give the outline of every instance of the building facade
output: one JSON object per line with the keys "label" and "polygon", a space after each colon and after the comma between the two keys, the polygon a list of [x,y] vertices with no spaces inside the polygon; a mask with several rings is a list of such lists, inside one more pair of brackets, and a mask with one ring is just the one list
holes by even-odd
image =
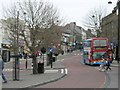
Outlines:
{"label": "building facade", "polygon": [[5,62],[10,61],[10,52],[9,47],[10,49],[11,45],[5,30],[3,29],[1,23],[0,24],[0,54],[1,54],[3,59]]}
{"label": "building facade", "polygon": [[82,27],[78,26],[77,26],[75,22],[71,22],[70,24],[65,25],[65,26],[62,31],[62,35],[61,40],[62,44],[61,45],[64,50],[66,50],[70,48],[75,48],[79,49],[80,48],[82,44],[82,40],[85,39],[86,39],[86,35],[85,31]]}
{"label": "building facade", "polygon": [[109,47],[113,50],[114,54],[114,58],[117,59],[117,54],[119,50],[117,49],[117,45],[119,48],[118,41],[118,36],[119,38],[118,33],[119,33],[118,30],[118,11],[117,7],[115,7],[112,12],[113,13],[111,13],[102,19],[102,23],[101,24],[102,27],[101,28],[102,34],[101,32],[101,37],[107,37],[109,42]]}
{"label": "building facade", "polygon": [[101,32],[101,37],[107,37],[109,40],[109,45],[111,45],[116,46],[118,38],[117,33],[118,35],[118,16],[116,11],[114,8],[113,12],[108,15],[102,19],[101,28],[102,34]]}

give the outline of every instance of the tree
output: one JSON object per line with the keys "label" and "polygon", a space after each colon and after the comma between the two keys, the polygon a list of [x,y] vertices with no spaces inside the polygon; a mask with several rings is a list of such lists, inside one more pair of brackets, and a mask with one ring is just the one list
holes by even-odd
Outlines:
{"label": "tree", "polygon": [[[36,55],[35,55],[37,50],[36,49],[37,47],[41,45],[46,44],[44,40],[45,36],[44,34],[46,34],[48,30],[52,27],[53,23],[57,23],[58,25],[57,21],[59,20],[59,24],[61,22],[57,9],[56,10],[52,4],[48,2],[44,2],[40,0],[41,1],[33,0],[35,1],[30,0],[26,0],[23,2],[19,2],[13,7],[5,11],[7,11],[7,16],[8,14],[11,18],[15,18],[16,12],[19,12],[19,16],[17,16],[17,23],[21,21],[23,23],[18,25],[18,29],[17,36],[18,34],[20,38],[21,36],[23,40],[24,40],[25,44],[30,50],[31,53],[33,57],[33,74],[37,74],[38,73],[37,70],[37,62]],[[9,29],[6,30],[8,30],[14,34],[15,34],[15,31],[12,31],[10,26]],[[12,37],[11,35],[10,37]],[[8,16],[7,17],[8,19]]]}
{"label": "tree", "polygon": [[85,27],[87,27],[87,28],[92,30],[96,36],[96,37],[100,37],[101,31],[101,23],[102,19],[106,14],[106,9],[102,7],[97,8],[91,9],[89,13],[87,14],[85,19],[83,23],[84,23]]}
{"label": "tree", "polygon": [[44,45],[45,43],[48,47],[49,48],[53,46],[55,46],[59,44],[60,43],[62,34],[61,27],[56,25],[55,26],[54,22],[50,28],[49,27],[47,31],[44,35]]}

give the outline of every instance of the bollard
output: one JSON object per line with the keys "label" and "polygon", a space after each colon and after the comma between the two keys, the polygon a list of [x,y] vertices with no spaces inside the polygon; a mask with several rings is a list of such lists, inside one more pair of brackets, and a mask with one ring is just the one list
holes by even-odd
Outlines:
{"label": "bollard", "polygon": [[13,58],[14,59],[13,62],[13,81],[19,81],[19,75],[20,69],[19,60],[19,56],[18,55],[14,55]]}

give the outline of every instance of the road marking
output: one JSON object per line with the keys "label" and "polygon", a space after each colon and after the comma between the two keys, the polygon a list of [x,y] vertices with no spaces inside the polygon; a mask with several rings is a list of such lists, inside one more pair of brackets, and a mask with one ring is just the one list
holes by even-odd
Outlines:
{"label": "road marking", "polygon": [[61,62],[65,60],[63,59],[58,60],[56,61],[61,61]]}
{"label": "road marking", "polygon": [[68,74],[68,69],[66,67],[65,72],[65,74]]}
{"label": "road marking", "polygon": [[56,73],[60,70],[45,70],[45,73]]}
{"label": "road marking", "polygon": [[68,74],[68,69],[66,67],[65,69],[61,69],[61,73],[64,74],[62,73]]}
{"label": "road marking", "polygon": [[64,69],[61,69],[61,73],[63,74],[64,73]]}
{"label": "road marking", "polygon": [[60,61],[63,62],[65,60],[63,59]]}
{"label": "road marking", "polygon": [[5,69],[2,71],[13,71],[13,69]]}

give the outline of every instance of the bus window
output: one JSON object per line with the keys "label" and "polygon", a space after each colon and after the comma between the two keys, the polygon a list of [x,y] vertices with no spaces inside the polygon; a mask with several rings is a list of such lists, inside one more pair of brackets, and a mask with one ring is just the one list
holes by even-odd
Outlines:
{"label": "bus window", "polygon": [[106,40],[104,39],[100,40],[94,40],[93,44],[94,42],[94,46],[107,46]]}
{"label": "bus window", "polygon": [[100,51],[98,52],[93,52],[93,59],[102,59],[102,55],[106,52],[104,51]]}

